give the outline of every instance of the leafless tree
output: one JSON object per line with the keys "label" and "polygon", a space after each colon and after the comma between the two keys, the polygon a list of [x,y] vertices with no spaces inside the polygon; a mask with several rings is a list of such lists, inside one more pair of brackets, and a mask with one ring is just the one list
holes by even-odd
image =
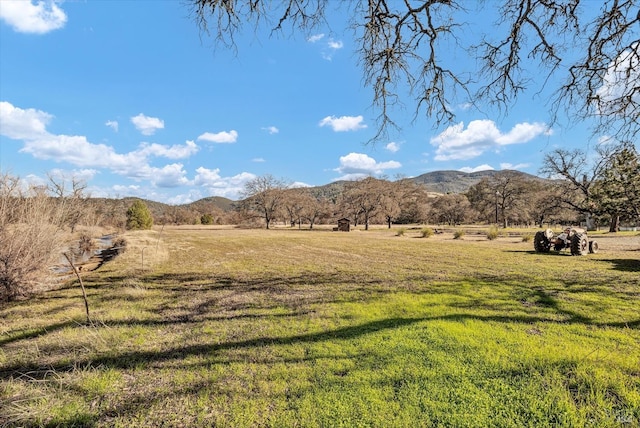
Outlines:
{"label": "leafless tree", "polygon": [[291,189],[286,191],[281,205],[284,216],[288,218],[289,222],[292,228],[297,222],[299,229],[301,227],[304,205],[310,202],[308,198],[310,197],[305,189],[299,189]]}
{"label": "leafless tree", "polygon": [[383,216],[389,230],[393,221],[400,215],[403,201],[405,196],[405,189],[402,185],[403,183],[399,181],[387,181],[385,180],[378,183],[380,187],[378,191],[381,193],[379,213]]}
{"label": "leafless tree", "polygon": [[[554,117],[563,109],[578,119],[594,118],[598,126],[595,132],[618,136],[618,140],[632,140],[639,134],[640,110],[640,14],[637,0],[607,0],[599,3],[576,0],[520,0],[480,1],[476,4],[485,12],[479,15],[474,3],[455,0],[357,0],[334,2],[326,0],[285,0],[278,2],[263,0],[189,0],[194,18],[203,32],[211,35],[223,46],[237,50],[236,37],[247,25],[256,30],[266,27],[274,34],[290,31],[310,35],[314,31],[329,26],[327,7],[338,8],[349,17],[356,44],[356,51],[366,85],[373,89],[372,105],[379,111],[377,132],[373,140],[384,138],[389,129],[398,128],[392,114],[404,91],[408,89],[414,102],[414,117],[424,113],[439,126],[455,120],[454,106],[464,103],[475,105],[489,103],[506,112],[522,93],[529,90],[539,93],[550,91],[556,94],[548,98]],[[493,14],[494,24],[486,34],[476,34],[476,45],[463,44],[474,29],[474,20],[487,18],[489,12]],[[466,62],[451,60],[452,49],[477,59],[478,69],[462,68]],[[547,87],[552,78],[564,83],[557,87]]]}
{"label": "leafless tree", "polygon": [[395,220],[402,223],[420,223],[427,222],[430,203],[430,198],[426,189],[414,181],[409,179],[399,178],[396,185],[400,186],[402,196],[400,204],[400,212]]}
{"label": "leafless tree", "polygon": [[267,229],[269,229],[271,223],[276,217],[278,211],[285,197],[285,189],[288,187],[286,181],[276,178],[269,174],[255,178],[246,183],[242,194],[243,200],[240,205],[242,210],[249,215],[257,215],[264,219]]}
{"label": "leafless tree", "polygon": [[355,210],[362,216],[365,226],[365,230],[368,230],[371,219],[378,213],[382,206],[382,202],[384,195],[384,186],[385,180],[380,180],[372,177],[368,177],[362,180],[350,183],[345,189],[343,193],[343,203]]}
{"label": "leafless tree", "polygon": [[550,178],[555,179],[553,183],[558,199],[558,206],[569,208],[584,216],[588,227],[592,228],[591,219],[602,214],[601,210],[595,202],[593,196],[593,186],[607,164],[607,160],[613,151],[614,145],[598,145],[595,157],[589,158],[585,150],[577,149],[571,150],[557,149],[545,155],[540,173]]}
{"label": "leafless tree", "polygon": [[297,223],[300,229],[303,221],[308,221],[310,230],[321,218],[328,217],[331,213],[331,204],[327,199],[315,197],[308,188],[287,189],[285,200],[282,205],[292,227]]}
{"label": "leafless tree", "polygon": [[311,195],[310,194],[303,208],[302,215],[309,223],[310,229],[320,220],[325,219],[329,217],[331,213],[333,208],[333,204],[328,200],[323,198],[319,199],[316,198]]}
{"label": "leafless tree", "polygon": [[501,223],[506,229],[510,222],[526,223],[531,219],[530,210],[532,202],[533,187],[529,181],[517,172],[508,170],[499,172],[489,178],[485,178],[468,190],[467,196],[471,204],[480,214],[483,219],[489,223]]}
{"label": "leafless tree", "polygon": [[453,225],[451,226],[473,221],[476,214],[471,205],[467,197],[463,194],[447,194],[438,196],[433,200],[432,207],[430,214],[434,223]]}
{"label": "leafless tree", "polygon": [[89,195],[86,193],[87,185],[86,181],[74,176],[68,178],[63,175],[49,173],[47,175],[49,180],[48,189],[51,194],[55,197],[61,213],[65,213],[63,221],[70,229],[72,233],[81,222],[88,214],[90,208],[88,203]]}

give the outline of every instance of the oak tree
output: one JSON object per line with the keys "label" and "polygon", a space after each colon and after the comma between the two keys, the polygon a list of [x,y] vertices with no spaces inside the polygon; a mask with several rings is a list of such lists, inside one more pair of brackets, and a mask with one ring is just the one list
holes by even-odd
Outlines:
{"label": "oak tree", "polygon": [[242,195],[243,199],[239,205],[240,209],[247,215],[251,216],[256,215],[264,219],[266,226],[266,230],[270,228],[271,223],[276,217],[285,197],[285,190],[288,186],[284,180],[276,178],[269,174],[257,177],[247,182],[244,187]]}
{"label": "oak tree", "polygon": [[[640,128],[640,15],[637,0],[609,0],[597,3],[578,0],[513,0],[466,2],[459,0],[357,0],[334,2],[327,0],[189,0],[193,16],[202,32],[211,35],[222,46],[237,50],[237,37],[246,27],[256,32],[265,28],[275,34],[300,32],[307,37],[334,24],[332,17],[346,17],[353,33],[356,54],[365,83],[372,91],[372,104],[378,112],[378,128],[373,140],[384,138],[390,129],[396,128],[396,106],[401,104],[404,92],[409,91],[415,117],[424,114],[440,125],[455,120],[455,107],[463,103],[483,109],[489,104],[504,113],[527,91],[546,96],[553,116],[564,110],[574,119],[595,119],[595,133],[615,136],[621,141],[637,138]],[[451,55],[452,50],[469,56],[476,61],[455,61]]]}

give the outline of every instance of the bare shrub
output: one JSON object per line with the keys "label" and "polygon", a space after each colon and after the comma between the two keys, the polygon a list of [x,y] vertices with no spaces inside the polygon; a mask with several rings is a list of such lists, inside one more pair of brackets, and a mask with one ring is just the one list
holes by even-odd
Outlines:
{"label": "bare shrub", "polygon": [[427,238],[431,237],[434,233],[434,231],[432,228],[428,227],[421,229],[421,235],[423,238]]}
{"label": "bare shrub", "polygon": [[454,239],[462,239],[465,234],[465,231],[462,229],[457,229],[454,233]]}
{"label": "bare shrub", "polygon": [[125,238],[121,237],[117,237],[119,238],[115,238],[112,242],[112,247],[113,249],[117,249],[119,253],[121,253],[125,252],[127,246],[127,242]]}
{"label": "bare shrub", "polygon": [[89,252],[96,248],[96,245],[94,239],[90,236],[84,233],[80,235],[78,242],[78,248],[80,253],[84,253]]}
{"label": "bare shrub", "polygon": [[48,276],[48,269],[60,256],[64,242],[64,234],[61,228],[64,220],[64,214],[58,205],[52,202],[45,189],[31,186],[25,189],[19,179],[3,173],[0,177],[0,298],[10,300],[26,295],[33,291],[37,285],[43,285]]}
{"label": "bare shrub", "polygon": [[493,225],[491,226],[490,226],[486,233],[487,239],[490,240],[494,240],[498,238],[500,234],[500,232],[497,226]]}

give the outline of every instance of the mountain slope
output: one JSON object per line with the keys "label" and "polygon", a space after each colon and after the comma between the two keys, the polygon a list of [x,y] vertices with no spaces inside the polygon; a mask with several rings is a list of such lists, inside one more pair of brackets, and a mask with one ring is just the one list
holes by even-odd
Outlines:
{"label": "mountain slope", "polygon": [[[463,193],[484,178],[489,178],[503,171],[488,170],[470,173],[466,173],[461,171],[446,170],[444,171],[435,171],[423,174],[419,176],[409,179],[416,183],[425,187],[429,192],[444,193]],[[533,180],[544,180],[539,177],[519,171],[510,171],[516,174],[523,176],[523,178]]]}

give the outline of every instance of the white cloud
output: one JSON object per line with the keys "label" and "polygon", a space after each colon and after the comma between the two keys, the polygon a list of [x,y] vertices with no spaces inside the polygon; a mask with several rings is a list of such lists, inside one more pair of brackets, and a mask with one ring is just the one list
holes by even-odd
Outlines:
{"label": "white cloud", "polygon": [[291,189],[298,188],[305,188],[312,187],[312,186],[306,183],[297,181],[292,183],[287,187]]}
{"label": "white cloud", "polygon": [[117,121],[113,121],[109,120],[104,124],[108,127],[111,128],[114,132],[118,132],[119,128],[119,125]]}
{"label": "white cloud", "polygon": [[279,129],[277,127],[273,126],[268,126],[270,127],[263,127],[262,129],[266,131],[270,134],[275,134],[279,133]]}
{"label": "white cloud", "polygon": [[51,176],[62,181],[69,181],[71,178],[84,181],[85,183],[93,179],[98,173],[98,171],[94,169],[83,169],[67,171],[62,170],[55,168],[57,169],[52,169],[49,173]]}
{"label": "white cloud", "polygon": [[325,34],[324,33],[320,33],[320,34],[310,36],[308,39],[309,42],[314,43],[318,42],[319,41],[324,38]]}
{"label": "white cloud", "polygon": [[616,115],[625,114],[630,115],[634,114],[633,106],[640,103],[640,94],[637,89],[638,83],[640,80],[640,43],[636,42],[631,47],[620,54],[609,66],[607,73],[603,78],[602,85],[596,92],[597,97],[595,101],[598,112],[604,115]]}
{"label": "white cloud", "polygon": [[233,130],[228,132],[224,131],[218,133],[214,133],[206,132],[200,135],[197,139],[199,141],[204,141],[216,143],[234,143],[237,141],[238,135],[237,131]]}
{"label": "white cloud", "polygon": [[0,122],[2,125],[0,129],[1,134],[9,138],[18,140],[38,138],[47,134],[46,127],[54,116],[42,111],[33,109],[22,109],[14,106],[10,103],[5,101],[0,101]]}
{"label": "white cloud", "polygon": [[141,113],[131,118],[131,121],[137,129],[138,131],[147,136],[152,135],[159,129],[164,129],[164,121],[158,118],[146,116]]}
{"label": "white cloud", "polygon": [[400,150],[400,144],[395,142],[389,142],[385,147],[385,149],[393,153],[395,153]]}
{"label": "white cloud", "polygon": [[113,147],[103,144],[90,143],[85,136],[56,135],[48,132],[45,128],[53,116],[45,112],[33,109],[22,109],[7,102],[0,102],[0,135],[24,142],[20,152],[29,154],[36,158],[68,163],[89,170],[104,168],[123,176],[136,180],[148,180],[159,187],[172,187],[189,183],[181,164],[172,164],[160,167],[151,166],[148,159],[152,157],[163,157],[173,159],[187,158],[198,151],[197,145],[191,140],[182,145],[167,146],[143,143],[138,149],[125,154],[117,153]]}
{"label": "white cloud", "polygon": [[261,163],[265,162],[265,159],[260,157],[256,158],[254,158],[251,160],[252,162]]}
{"label": "white cloud", "polygon": [[327,42],[326,47],[321,51],[322,58],[328,61],[331,61],[334,55],[338,50],[342,49],[344,45],[342,41],[337,41],[330,38]]}
{"label": "white cloud", "polygon": [[184,194],[177,195],[167,198],[165,202],[171,205],[179,205],[188,204],[203,198],[204,197],[199,190],[192,190]]}
{"label": "white cloud", "polygon": [[336,132],[356,131],[357,130],[364,129],[368,126],[366,124],[362,124],[363,116],[359,115],[360,116],[341,116],[343,117],[328,116],[323,119],[319,122],[319,126],[329,126]]}
{"label": "white cloud", "polygon": [[21,183],[23,191],[28,191],[30,187],[45,186],[50,185],[48,178],[40,177],[33,174],[29,174],[25,176],[24,182]]}
{"label": "white cloud", "polygon": [[348,155],[340,157],[340,166],[334,170],[344,175],[340,179],[348,180],[361,178],[372,175],[377,175],[381,174],[386,170],[400,168],[401,164],[396,161],[379,162],[365,154],[357,153],[349,153]]}
{"label": "white cloud", "polygon": [[2,0],[0,3],[0,18],[4,21],[16,31],[26,33],[43,34],[64,27],[67,20],[67,16],[63,10],[58,6],[59,2],[50,0],[33,2],[32,0],[24,1],[14,1]]}
{"label": "white cloud", "polygon": [[459,171],[467,173],[471,173],[489,170],[494,170],[494,168],[487,164],[483,164],[476,167],[464,167],[459,169]]}
{"label": "white cloud", "polygon": [[[322,58],[326,60],[331,61],[333,56],[335,52],[343,48],[345,46],[341,40],[334,40],[333,38],[329,38],[326,42],[322,44],[321,53]],[[316,43],[324,39],[326,34],[321,33],[320,34],[312,35],[306,40],[311,43]]]}
{"label": "white cloud", "polygon": [[206,188],[211,196],[220,196],[232,199],[237,199],[243,190],[244,186],[247,182],[256,178],[254,174],[245,172],[231,177],[220,177],[220,169],[208,169],[200,166],[196,171],[196,176],[193,182],[196,186],[200,186]]}
{"label": "white cloud", "polygon": [[331,49],[336,50],[344,48],[342,47],[344,46],[342,41],[335,41],[331,39],[331,40],[328,41],[328,47]]}
{"label": "white cloud", "polygon": [[489,150],[496,150],[504,146],[508,145],[525,143],[541,135],[550,135],[552,131],[543,123],[521,123],[516,125],[507,133],[502,133],[492,120],[476,120],[470,122],[465,130],[463,122],[448,128],[436,137],[431,138],[431,144],[437,147],[435,159],[440,161],[457,159],[461,160],[474,158]]}
{"label": "white cloud", "polygon": [[149,179],[156,186],[165,188],[182,186],[189,184],[189,180],[186,177],[186,172],[183,168],[182,164],[177,163],[175,164],[170,164],[160,168],[149,167]]}
{"label": "white cloud", "polygon": [[93,144],[87,141],[86,137],[82,136],[54,135],[48,134],[41,137],[25,140],[21,152],[31,154],[33,157],[46,160],[51,159],[61,162],[65,162],[82,167],[117,168],[122,165],[135,162],[126,155],[117,154],[112,147],[102,144]]}
{"label": "white cloud", "polygon": [[512,163],[501,163],[499,167],[503,170],[517,170],[524,169],[530,167],[530,164],[528,163],[510,164]]}
{"label": "white cloud", "polygon": [[198,152],[199,148],[194,142],[187,140],[184,145],[174,145],[170,147],[154,143],[150,144],[146,143],[142,143],[140,148],[135,152],[145,157],[149,156],[164,157],[171,159],[180,159],[187,158]]}
{"label": "white cloud", "polygon": [[116,184],[111,187],[112,195],[117,198],[129,196],[136,196],[140,197],[145,196],[146,190],[139,185],[124,185]]}

